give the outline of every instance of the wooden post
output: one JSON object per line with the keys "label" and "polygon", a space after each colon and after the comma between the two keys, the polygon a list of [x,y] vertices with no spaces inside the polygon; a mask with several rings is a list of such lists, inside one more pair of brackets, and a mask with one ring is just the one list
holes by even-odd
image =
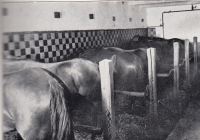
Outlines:
{"label": "wooden post", "polygon": [[194,53],[194,64],[197,65],[198,54],[197,41],[197,37],[193,37],[193,41]]}
{"label": "wooden post", "polygon": [[190,86],[190,69],[189,56],[189,41],[187,38],[184,43],[185,45],[185,70],[186,78],[187,86]]}
{"label": "wooden post", "polygon": [[113,78],[113,71],[112,60],[108,60],[106,59],[100,62],[99,63],[100,72],[101,78],[101,83],[102,101],[102,106],[104,118],[104,140],[115,140],[115,122],[114,105],[114,95]]}
{"label": "wooden post", "polygon": [[179,44],[180,43],[176,42],[172,45],[174,45],[174,89],[173,98],[176,99],[179,92]]}
{"label": "wooden post", "polygon": [[[194,40],[194,43],[196,47],[197,53],[197,59],[200,57],[200,47],[199,49],[200,46],[198,44],[198,38],[195,36],[193,40]],[[197,61],[198,61],[199,60],[197,60]]]}
{"label": "wooden post", "polygon": [[155,122],[153,121],[157,120],[158,114],[157,107],[158,109],[157,100],[157,88],[156,71],[156,49],[154,48],[150,48],[148,49],[147,49],[148,65],[148,75],[149,81],[150,101],[150,116],[152,121]]}
{"label": "wooden post", "polygon": [[174,109],[178,111],[179,112],[177,112],[179,116],[181,115],[182,111],[182,105],[180,101],[180,99],[178,95],[179,95],[179,44],[180,43],[176,42],[173,44],[174,48],[174,85],[173,94],[172,98],[174,106]]}
{"label": "wooden post", "polygon": [[[195,77],[195,81],[198,82],[198,54],[197,41],[197,37],[193,37],[193,42],[194,56],[194,68],[193,77]],[[196,84],[195,87],[196,93],[198,93],[199,87],[200,86]]]}

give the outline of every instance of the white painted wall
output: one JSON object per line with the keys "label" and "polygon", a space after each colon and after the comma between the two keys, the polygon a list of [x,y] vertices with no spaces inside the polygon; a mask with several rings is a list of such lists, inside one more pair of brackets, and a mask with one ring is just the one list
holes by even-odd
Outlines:
{"label": "white painted wall", "polygon": [[[132,13],[135,19],[133,27],[134,26],[136,28],[142,28],[140,27],[145,28],[147,25],[146,26],[147,22],[147,17],[146,8],[138,6],[133,6],[132,9]],[[143,18],[144,21],[143,22],[141,21]]]}
{"label": "white painted wall", "polygon": [[[140,28],[147,28],[146,12],[144,8],[136,7],[129,5],[125,2],[126,3],[118,2],[25,2],[23,3],[3,3],[3,7],[8,9],[8,15],[3,16],[3,32],[11,32],[34,31],[51,31],[74,30],[78,30],[111,29],[117,29]],[[61,12],[61,18],[58,19],[54,18],[54,11]],[[89,14],[94,14],[95,19],[89,19]],[[116,17],[116,21],[113,21],[112,18],[114,16]],[[144,22],[141,22],[141,17],[144,17]],[[132,22],[129,21],[129,18],[132,18]]]}
{"label": "white painted wall", "polygon": [[[175,38],[173,37],[185,39],[186,38],[190,39],[191,42],[194,35],[195,36],[199,36],[200,39],[200,31],[197,31],[200,29],[200,25],[199,22],[195,22],[193,21],[197,21],[197,18],[200,18],[200,16],[192,16],[188,17],[189,15],[185,13],[183,13],[178,16],[174,16],[175,14],[171,13],[174,14],[170,16],[170,14],[164,14],[164,26],[165,30],[164,37],[167,38]],[[163,37],[163,29],[161,25],[162,25],[162,14],[163,12],[174,11],[187,10],[191,10],[191,5],[180,5],[178,6],[160,7],[147,8],[146,13],[147,11],[147,26],[150,27],[155,27],[156,29],[156,35],[159,37]],[[196,4],[196,9],[200,9],[200,5]]]}
{"label": "white painted wall", "polygon": [[181,5],[183,6],[179,5],[181,6],[177,6],[161,7],[157,7],[147,8],[147,25],[150,26],[160,26],[162,23],[162,14],[163,12],[172,11],[184,10],[188,10],[191,9],[191,5]]}
{"label": "white painted wall", "polygon": [[188,39],[191,41],[193,41],[193,37],[195,36],[199,38],[200,40],[200,10],[195,11],[180,12],[174,13],[168,13],[164,15],[164,24],[165,22],[164,31],[164,37],[168,39],[177,37],[183,39]]}

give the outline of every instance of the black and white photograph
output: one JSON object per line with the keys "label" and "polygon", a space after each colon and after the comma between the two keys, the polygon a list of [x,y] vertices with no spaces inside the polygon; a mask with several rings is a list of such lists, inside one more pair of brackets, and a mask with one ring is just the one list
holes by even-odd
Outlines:
{"label": "black and white photograph", "polygon": [[200,12],[200,0],[1,0],[0,36],[1,48],[0,52],[1,76],[0,121],[0,139],[5,140],[200,140]]}

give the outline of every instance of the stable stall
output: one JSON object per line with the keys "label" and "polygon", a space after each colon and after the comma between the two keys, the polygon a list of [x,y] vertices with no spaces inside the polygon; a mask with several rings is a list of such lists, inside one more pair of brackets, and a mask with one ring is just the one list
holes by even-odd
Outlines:
{"label": "stable stall", "polygon": [[[200,0],[192,1],[181,0],[177,1],[167,0],[156,0],[152,1],[138,0],[112,0],[108,1],[94,0],[72,0],[74,1],[62,0],[58,1],[52,0],[2,0],[2,34],[1,38],[2,42],[3,66],[6,66],[6,59],[11,60],[30,60],[30,64],[23,67],[33,67],[35,61],[40,62],[36,66],[48,64],[40,67],[51,71],[50,65],[59,62],[69,61],[78,58],[88,50],[93,50],[92,53],[101,48],[105,48],[114,47],[124,49],[135,46],[131,49],[146,48],[145,62],[137,56],[133,57],[135,62],[141,63],[148,68],[142,75],[146,78],[146,84],[143,89],[135,88],[134,90],[122,87],[118,89],[115,85],[116,81],[114,79],[116,75],[117,60],[127,58],[131,58],[127,52],[123,53],[128,57],[122,57],[116,53],[114,66],[112,59],[106,60],[102,60],[99,64],[95,57],[93,61],[95,66],[99,65],[101,81],[101,98],[98,98],[99,106],[95,106],[89,97],[79,100],[74,99],[72,104],[77,107],[72,111],[75,139],[100,140],[100,139],[111,140],[117,139],[122,140],[138,139],[142,140],[151,139],[158,139],[162,140],[167,138],[182,115],[191,99],[199,96],[198,84],[199,66],[198,62],[200,51],[198,40],[200,36],[199,14]],[[157,47],[159,43],[169,47],[169,49]],[[174,63],[165,63],[165,57]],[[132,45],[146,43],[143,47]],[[75,80],[68,85],[70,91],[73,84]],[[85,83],[91,83],[91,87],[97,83],[89,81]],[[57,72],[55,76],[63,75],[56,70],[52,70]],[[133,86],[137,85],[140,81],[134,81]],[[74,73],[70,78],[80,73]],[[87,96],[86,92],[80,96]],[[134,69],[134,64],[129,67]],[[123,85],[131,84],[127,82]],[[116,79],[123,81],[125,79]],[[20,136],[14,132],[17,137]]]}

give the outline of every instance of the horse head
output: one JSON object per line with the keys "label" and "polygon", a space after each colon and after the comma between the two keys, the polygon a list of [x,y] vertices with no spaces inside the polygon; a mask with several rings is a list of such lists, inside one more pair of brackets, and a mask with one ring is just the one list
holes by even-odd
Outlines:
{"label": "horse head", "polygon": [[100,99],[101,92],[100,79],[99,66],[96,64],[88,60],[82,59],[80,58],[76,59],[81,61],[77,61],[77,63],[74,67],[72,76],[73,78],[73,80],[77,89],[77,91],[80,95],[85,96],[88,100],[92,101],[98,99]]}
{"label": "horse head", "polygon": [[114,55],[109,59],[112,60],[113,72],[114,73],[116,73],[117,72],[116,67],[117,56],[115,55]]}

